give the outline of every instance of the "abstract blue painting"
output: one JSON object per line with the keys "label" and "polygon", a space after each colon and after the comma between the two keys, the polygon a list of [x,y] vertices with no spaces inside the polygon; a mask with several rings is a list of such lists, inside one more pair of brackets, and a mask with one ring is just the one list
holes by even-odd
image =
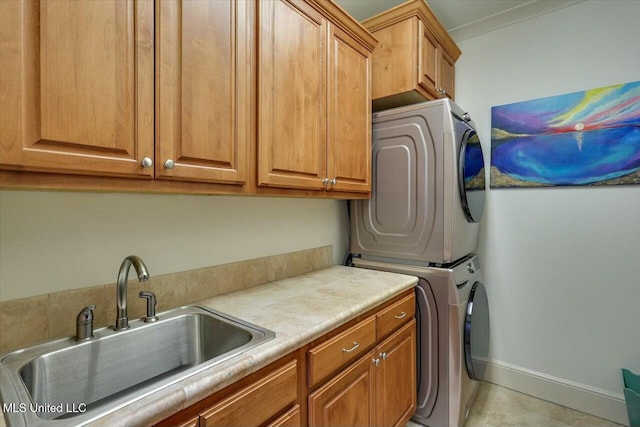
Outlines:
{"label": "abstract blue painting", "polygon": [[640,81],[494,107],[492,111],[491,161],[491,188],[507,187],[605,185],[640,184]]}

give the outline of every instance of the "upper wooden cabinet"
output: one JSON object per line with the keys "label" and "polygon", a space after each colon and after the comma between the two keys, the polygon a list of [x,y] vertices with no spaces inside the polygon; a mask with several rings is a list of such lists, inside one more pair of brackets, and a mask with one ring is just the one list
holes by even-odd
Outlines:
{"label": "upper wooden cabinet", "polygon": [[376,43],[375,39],[355,21],[329,1],[306,1],[273,0],[259,2],[258,62],[258,185],[317,190],[370,191],[370,127],[371,123],[370,94],[370,54]]}
{"label": "upper wooden cabinet", "polygon": [[367,192],[371,191],[371,76],[370,51],[334,25],[330,25],[329,52],[328,106],[327,175],[329,179],[328,188],[332,190],[357,191]]}
{"label": "upper wooden cabinet", "polygon": [[170,0],[154,3],[150,1],[116,0],[87,1],[65,0],[31,2],[9,0],[1,2],[2,27],[13,31],[2,31],[1,72],[3,102],[1,120],[2,166],[37,171],[175,179],[245,184],[249,173],[251,62],[249,3],[242,1],[210,1],[186,2]]}
{"label": "upper wooden cabinet", "polygon": [[371,52],[377,42],[371,34],[330,0],[161,0],[54,0],[0,0],[0,187],[200,193],[220,193],[349,198],[367,197],[371,188],[370,152],[371,100],[370,82]]}
{"label": "upper wooden cabinet", "polygon": [[75,0],[33,1],[1,0],[0,5],[0,87],[1,92],[0,137],[0,166],[8,169],[85,174],[113,175],[152,178],[154,169],[141,167],[141,162],[146,156],[151,163],[154,155],[154,97],[153,4],[147,1],[109,0],[79,2]]}
{"label": "upper wooden cabinet", "polygon": [[259,183],[277,186],[318,189],[323,189],[322,179],[326,172],[326,113],[327,95],[326,91],[327,69],[327,20],[314,8],[303,2],[294,3],[285,0],[259,1],[259,103],[258,107],[259,125]]}
{"label": "upper wooden cabinet", "polygon": [[423,0],[411,0],[362,22],[363,26],[372,32],[380,43],[372,55],[372,94],[374,111],[442,97],[454,97],[454,66],[461,53],[458,47]]}
{"label": "upper wooden cabinet", "polygon": [[251,84],[251,36],[250,3],[245,1],[192,1],[164,0],[156,3],[157,53],[156,76],[156,121],[157,125],[155,161],[156,178],[236,183],[243,184],[249,180]]}

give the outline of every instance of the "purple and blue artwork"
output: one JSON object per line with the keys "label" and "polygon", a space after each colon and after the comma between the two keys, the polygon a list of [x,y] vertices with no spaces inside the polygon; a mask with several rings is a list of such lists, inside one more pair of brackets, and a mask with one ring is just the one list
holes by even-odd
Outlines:
{"label": "purple and blue artwork", "polygon": [[492,113],[491,162],[491,188],[518,187],[640,184],[640,81],[494,107]]}

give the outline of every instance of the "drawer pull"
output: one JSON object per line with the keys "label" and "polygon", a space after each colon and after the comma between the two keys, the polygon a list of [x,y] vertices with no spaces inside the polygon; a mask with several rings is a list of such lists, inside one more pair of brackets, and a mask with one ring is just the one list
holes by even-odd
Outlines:
{"label": "drawer pull", "polygon": [[359,343],[354,341],[353,343],[353,347],[349,349],[342,348],[344,349],[341,350],[345,353],[349,353],[355,351],[360,346]]}
{"label": "drawer pull", "polygon": [[393,316],[397,319],[401,319],[405,317],[406,317],[407,313],[403,311],[398,315]]}

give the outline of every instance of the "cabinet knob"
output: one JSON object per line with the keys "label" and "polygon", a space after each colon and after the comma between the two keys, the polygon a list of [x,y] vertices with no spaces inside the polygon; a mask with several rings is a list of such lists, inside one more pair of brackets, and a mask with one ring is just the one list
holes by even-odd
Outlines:
{"label": "cabinet knob", "polygon": [[380,359],[378,358],[374,358],[373,360],[372,358],[372,362],[376,367],[380,366]]}
{"label": "cabinet knob", "polygon": [[140,163],[143,168],[149,168],[153,166],[153,160],[149,157],[144,157],[141,161]]}
{"label": "cabinet knob", "polygon": [[328,177],[327,179],[326,177],[322,179],[322,183],[325,187],[326,186],[328,185],[330,181]]}
{"label": "cabinet knob", "polygon": [[173,169],[175,165],[174,161],[170,159],[169,159],[164,162],[164,168],[167,169]]}
{"label": "cabinet knob", "polygon": [[379,356],[383,361],[387,359],[387,357],[388,357],[386,352],[382,352],[384,353],[380,353]]}
{"label": "cabinet knob", "polygon": [[332,185],[336,185],[338,181],[337,182],[337,178],[334,178],[332,179],[328,182]]}

